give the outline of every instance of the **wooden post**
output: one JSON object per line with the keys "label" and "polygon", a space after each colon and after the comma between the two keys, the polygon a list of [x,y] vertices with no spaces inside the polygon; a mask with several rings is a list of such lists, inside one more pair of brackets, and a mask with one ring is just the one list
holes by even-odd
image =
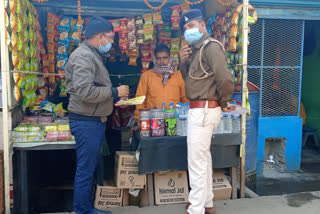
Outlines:
{"label": "wooden post", "polygon": [[[247,79],[248,75],[247,71],[248,53],[248,10],[249,0],[243,0],[243,65],[242,86],[242,106],[246,108],[247,98],[248,89],[247,86]],[[240,172],[240,197],[243,198],[245,197],[245,169],[246,161],[245,163],[246,153],[246,116],[247,115],[243,114],[241,120],[241,126],[242,142],[240,152],[241,163]]]}
{"label": "wooden post", "polygon": [[232,199],[237,199],[238,195],[237,197],[238,180],[237,177],[238,179],[238,173],[237,175],[238,171],[238,166],[234,166],[230,168],[231,181],[232,185],[231,183],[232,187]]}
{"label": "wooden post", "polygon": [[9,143],[8,110],[8,94],[12,94],[8,92],[9,88],[8,86],[9,78],[9,58],[7,42],[5,37],[6,33],[5,20],[5,1],[1,1],[0,8],[0,28],[1,34],[0,32],[1,50],[1,61],[2,83],[2,101],[3,105],[2,109],[3,119],[3,133],[4,155],[4,180],[5,198],[4,196],[5,202],[5,213],[8,214],[10,213],[10,156]]}

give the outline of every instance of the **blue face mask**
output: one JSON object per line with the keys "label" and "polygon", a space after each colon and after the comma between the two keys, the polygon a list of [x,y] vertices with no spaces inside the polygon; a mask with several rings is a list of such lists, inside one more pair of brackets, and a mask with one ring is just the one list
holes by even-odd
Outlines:
{"label": "blue face mask", "polygon": [[101,54],[105,54],[105,53],[109,52],[112,46],[113,45],[109,42],[108,41],[107,45],[104,46],[100,44],[98,49]]}
{"label": "blue face mask", "polygon": [[193,44],[197,43],[202,37],[203,35],[204,34],[199,32],[199,28],[191,28],[193,29],[186,30],[184,33],[185,40],[190,44]]}

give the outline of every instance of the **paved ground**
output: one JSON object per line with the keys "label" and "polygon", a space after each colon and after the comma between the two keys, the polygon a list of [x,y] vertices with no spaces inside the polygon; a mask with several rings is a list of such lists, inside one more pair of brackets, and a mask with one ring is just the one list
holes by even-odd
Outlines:
{"label": "paved ground", "polygon": [[[250,199],[243,199],[224,201],[220,201],[216,202],[217,210],[218,214],[320,214],[320,191],[318,192],[310,192],[300,193],[278,196],[267,196]],[[162,213],[171,214],[185,214],[184,205],[172,205],[168,206],[159,206],[142,208],[134,207],[126,207],[111,209],[112,214],[164,214]]]}

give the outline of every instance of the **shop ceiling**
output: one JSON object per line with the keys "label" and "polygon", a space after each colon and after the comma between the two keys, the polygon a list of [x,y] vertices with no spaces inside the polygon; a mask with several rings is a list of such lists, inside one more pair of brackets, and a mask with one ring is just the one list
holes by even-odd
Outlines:
{"label": "shop ceiling", "polygon": [[[111,17],[130,17],[139,15],[154,11],[147,7],[143,0],[81,0],[81,7],[83,14],[88,15],[101,15]],[[77,0],[48,0],[48,2],[39,3],[33,2],[34,5],[43,9],[57,13],[60,13],[68,15],[77,15]],[[184,0],[169,0],[165,6],[167,8],[171,6],[179,4],[184,2]],[[164,0],[148,0],[151,5],[157,6],[161,4]]]}

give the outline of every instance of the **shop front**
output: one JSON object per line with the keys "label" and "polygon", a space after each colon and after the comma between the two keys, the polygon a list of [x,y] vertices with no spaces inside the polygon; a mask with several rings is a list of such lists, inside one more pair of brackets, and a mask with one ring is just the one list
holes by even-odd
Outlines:
{"label": "shop front", "polygon": [[[247,35],[245,5],[236,1],[192,1],[173,0],[169,1],[138,1],[134,0],[108,1],[65,1],[59,0],[39,1],[19,0],[4,2],[4,19],[1,24],[6,30],[2,31],[1,44],[2,85],[6,89],[3,93],[4,146],[5,154],[5,187],[6,213],[10,213],[10,206],[16,213],[29,213],[33,210],[38,212],[33,199],[42,197],[33,190],[72,189],[72,183],[65,186],[39,188],[39,174],[48,174],[54,162],[61,165],[61,169],[72,170],[72,166],[64,168],[63,160],[74,165],[74,150],[76,146],[68,122],[68,95],[66,91],[65,66],[70,55],[82,42],[86,24],[92,15],[100,15],[112,22],[116,36],[115,43],[109,54],[104,60],[114,86],[129,85],[130,89],[129,99],[134,98],[141,74],[152,68],[152,56],[156,47],[160,44],[164,44],[170,48],[172,59],[179,65],[179,49],[186,42],[182,36],[179,25],[180,15],[192,8],[199,8],[205,14],[211,36],[221,42],[226,51],[228,70],[234,81],[236,90],[233,97],[233,104],[252,111],[246,120],[246,112],[241,118],[239,114],[224,114],[213,138],[211,149],[213,160],[213,168],[217,171],[213,178],[215,182],[213,190],[219,200],[237,198],[237,177],[239,167],[241,172],[241,197],[244,196],[246,121],[247,125],[250,147],[256,143],[256,132],[248,129],[257,129],[258,87],[251,83],[246,83]],[[189,190],[187,170],[187,151],[186,136],[187,118],[189,107],[188,103],[165,104],[154,109],[145,109],[140,111],[139,117],[140,131],[132,134],[134,105],[124,108],[116,107],[108,120],[106,139],[103,150],[106,162],[102,161],[98,171],[95,208],[103,210],[113,207],[130,205],[137,197],[141,199],[137,204],[142,206],[181,203],[186,203]],[[259,17],[254,7],[249,6],[248,24],[254,27]],[[255,152],[252,151],[247,158],[250,168],[255,168]],[[225,169],[231,178],[231,186],[223,171],[217,169]],[[177,185],[168,189],[169,182],[173,182]],[[31,173],[38,169],[42,169],[41,173]],[[133,148],[132,142],[136,142],[137,148]],[[11,183],[14,191],[8,190]],[[10,202],[10,191],[14,195]],[[49,165],[41,165],[42,160]],[[245,93],[247,86],[250,92]]]}

